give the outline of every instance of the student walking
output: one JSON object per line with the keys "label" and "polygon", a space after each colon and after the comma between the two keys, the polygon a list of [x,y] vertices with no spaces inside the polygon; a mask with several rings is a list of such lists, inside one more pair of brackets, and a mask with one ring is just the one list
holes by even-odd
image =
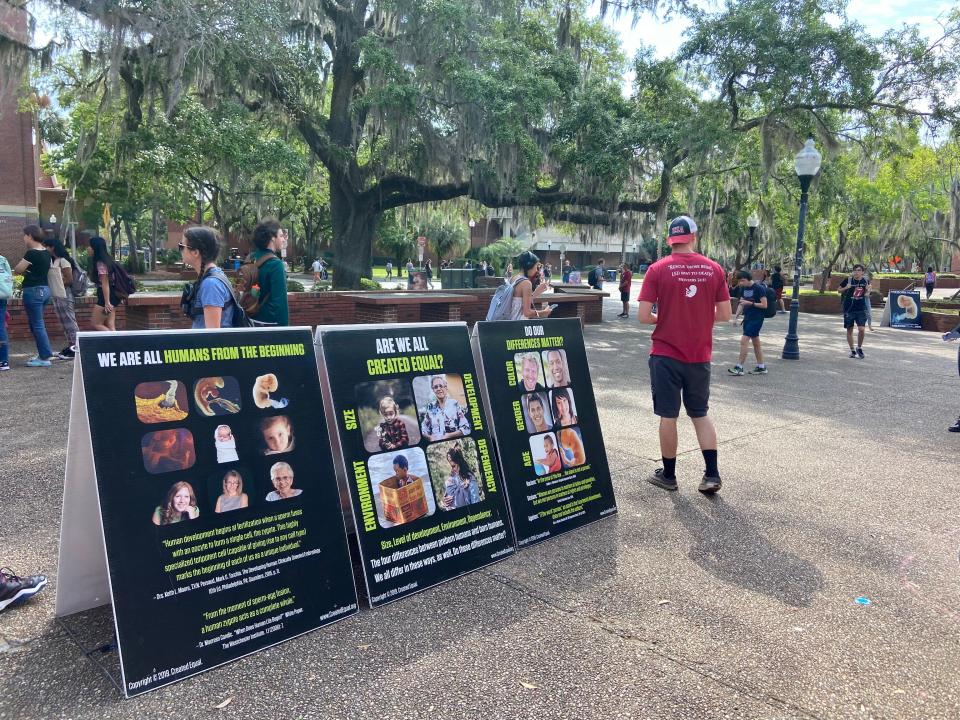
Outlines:
{"label": "student walking", "polygon": [[6,324],[6,310],[8,301],[13,297],[13,291],[14,287],[12,270],[7,259],[0,254],[0,372],[9,370],[9,342]]}
{"label": "student walking", "polygon": [[[289,324],[289,313],[286,271],[284,263],[276,253],[279,249],[281,240],[281,228],[276,220],[266,220],[257,225],[252,238],[255,248],[249,258],[257,267],[257,283],[259,287],[257,311],[253,314],[248,311],[249,319],[254,326],[284,326]],[[327,273],[321,261],[321,279]]]}
{"label": "student walking", "polygon": [[[864,276],[865,269],[862,264],[855,264],[852,275],[841,282],[838,289],[842,296],[843,320],[850,352],[849,357],[854,358],[865,359],[862,347],[865,334],[865,326],[867,322],[867,301],[871,288],[869,280]],[[853,338],[853,329],[855,323],[858,329],[857,343],[855,348]]]}
{"label": "student walking", "polygon": [[236,303],[231,285],[224,272],[215,264],[220,250],[220,239],[218,233],[211,228],[201,226],[188,228],[183,234],[183,241],[178,245],[184,263],[194,268],[198,274],[198,280],[193,287],[193,292],[189,299],[189,310],[193,329],[232,327]]}
{"label": "student walking", "polygon": [[76,340],[79,329],[76,319],[72,286],[74,275],[80,270],[58,237],[48,237],[44,239],[44,244],[51,256],[52,261],[48,276],[48,282],[53,298],[54,308],[67,339],[67,346],[58,353],[57,358],[65,360],[74,359],[76,351]]}
{"label": "student walking", "polygon": [[588,284],[591,288],[603,291],[604,271],[605,273],[604,263],[604,259],[600,258],[595,266],[588,275]]}
{"label": "student walking", "polygon": [[29,327],[37,345],[37,354],[25,363],[30,367],[49,367],[54,356],[44,322],[44,308],[51,299],[51,292],[48,283],[48,275],[51,264],[50,254],[45,250],[43,243],[45,235],[42,229],[36,225],[27,225],[23,230],[23,240],[27,249],[23,258],[13,269],[14,274],[24,275],[22,299],[28,318]]}
{"label": "student walking", "polygon": [[936,284],[937,275],[932,266],[928,266],[924,279],[926,292],[926,299],[930,299]]}
{"label": "student walking", "polygon": [[320,282],[321,278],[321,271],[322,267],[321,262],[319,258],[315,258],[312,264],[311,268],[313,273],[313,277],[314,283]]}
{"label": "student walking", "polygon": [[89,240],[91,268],[96,270],[97,281],[96,286],[97,297],[96,304],[93,310],[91,322],[93,329],[99,331],[115,331],[115,318],[114,307],[120,304],[121,300],[112,286],[110,280],[112,271],[116,262],[110,254],[107,248],[105,239],[96,235]]}
{"label": "student walking", "polygon": [[742,313],[744,318],[740,346],[739,358],[736,366],[727,369],[731,375],[740,376],[744,374],[743,366],[752,342],[757,363],[756,368],[749,374],[767,374],[767,370],[764,360],[759,336],[762,328],[768,301],[765,288],[759,283],[754,282],[750,271],[741,271],[738,275],[738,282],[740,298],[738,303],[737,316]]}
{"label": "student walking", "polygon": [[[678,486],[675,472],[678,442],[677,427],[681,401],[693,423],[705,464],[705,471],[698,489],[704,493],[714,493],[722,489],[718,466],[717,437],[714,425],[707,415],[710,389],[713,325],[731,318],[730,297],[723,270],[718,264],[695,252],[697,226],[689,216],[679,216],[670,223],[668,234],[671,254],[649,266],[641,287],[638,316],[641,323],[654,325],[649,363],[654,412],[660,418],[659,437],[663,467],[657,469],[647,481],[666,490],[676,490]],[[659,311],[652,312],[655,303]]]}
{"label": "student walking", "polygon": [[774,291],[778,307],[778,314],[784,314],[786,313],[783,296],[784,288],[784,283],[781,266],[775,265],[773,271],[771,278],[771,287]]}
{"label": "student walking", "polygon": [[628,318],[629,314],[629,300],[632,283],[632,273],[626,263],[620,264],[621,276],[619,286],[620,297],[623,307],[622,312],[616,317],[623,318]]}

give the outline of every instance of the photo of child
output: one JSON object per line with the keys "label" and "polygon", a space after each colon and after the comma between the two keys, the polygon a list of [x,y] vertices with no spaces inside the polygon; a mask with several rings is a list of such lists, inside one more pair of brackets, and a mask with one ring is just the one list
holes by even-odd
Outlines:
{"label": "photo of child", "polygon": [[183,429],[170,429],[145,434],[141,441],[141,447],[144,466],[147,472],[154,474],[158,474],[188,469],[194,465],[196,458],[194,439],[189,430]]}
{"label": "photo of child", "polygon": [[552,429],[553,425],[553,419],[549,408],[548,395],[544,392],[537,392],[522,396],[521,401],[527,433],[533,434],[542,433]]}
{"label": "photo of child", "polygon": [[561,429],[557,434],[560,446],[561,461],[564,468],[571,468],[578,467],[586,463],[585,451],[580,430],[577,427]]}
{"label": "photo of child", "polygon": [[371,453],[396,450],[419,444],[421,437],[414,400],[409,381],[400,379],[389,379],[357,384],[354,389],[357,411],[357,418],[363,437],[364,448]]}
{"label": "photo of child", "polygon": [[542,352],[543,360],[546,371],[546,378],[547,386],[551,388],[558,387],[565,387],[571,385],[571,380],[565,351],[560,349],[553,349]]}
{"label": "photo of child", "polygon": [[436,504],[431,488],[426,458],[421,448],[410,448],[399,452],[389,452],[371,456],[367,463],[369,480],[376,508],[378,522],[383,529],[433,515],[436,510]]}
{"label": "photo of child", "polygon": [[183,383],[175,380],[140,383],[135,387],[134,394],[137,416],[140,421],[147,424],[179,421],[185,419],[188,415],[188,407],[187,388]]}
{"label": "photo of child", "polygon": [[559,472],[562,468],[560,455],[554,433],[549,432],[545,434],[532,436],[529,440],[535,471],[538,476]]}
{"label": "photo of child", "polygon": [[479,474],[479,465],[475,442],[470,437],[456,440],[438,443],[427,448],[427,456],[434,491],[439,509],[449,511],[482,501],[485,497]]}
{"label": "photo of child", "polygon": [[193,392],[195,405],[201,414],[209,417],[226,415],[239,413],[241,406],[239,382],[231,376],[201,378],[195,382]]}
{"label": "photo of child", "polygon": [[431,441],[446,440],[469,435],[472,428],[467,418],[468,410],[463,384],[462,376],[453,374],[420,376],[413,379],[413,386],[420,423],[420,433]]}
{"label": "photo of child", "polygon": [[218,463],[222,463],[235,462],[239,460],[238,454],[236,448],[236,441],[229,425],[221,424],[215,430],[214,437]]}
{"label": "photo of child", "polygon": [[292,425],[288,417],[283,415],[266,417],[261,420],[259,426],[262,437],[263,446],[261,451],[263,455],[272,455],[290,452],[294,449],[295,441]]}
{"label": "photo of child", "polygon": [[517,386],[522,392],[530,392],[541,391],[545,389],[545,381],[543,369],[539,353],[534,352],[527,352],[514,354],[514,362],[516,370]]}

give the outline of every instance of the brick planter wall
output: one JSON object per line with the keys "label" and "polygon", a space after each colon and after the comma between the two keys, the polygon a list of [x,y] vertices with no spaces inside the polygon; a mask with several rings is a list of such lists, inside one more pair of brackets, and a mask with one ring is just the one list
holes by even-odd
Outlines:
{"label": "brick planter wall", "polygon": [[960,313],[934,313],[921,310],[921,322],[923,330],[944,333],[951,330],[960,323]]}
{"label": "brick planter wall", "polygon": [[[380,322],[378,316],[358,307],[351,295],[356,292],[327,291],[315,293],[296,293],[289,295],[290,325],[308,326]],[[179,296],[136,294],[127,303],[116,308],[116,325],[118,330],[181,329],[190,328],[191,320],[180,313]],[[461,319],[471,325],[485,318],[494,288],[456,290],[455,294],[476,296],[478,301],[461,305]],[[12,340],[31,339],[26,315],[20,299],[8,300],[8,307],[11,317],[8,328]],[[412,304],[397,306],[395,321],[406,323],[429,322],[434,319],[430,310],[423,314],[420,309],[430,307]],[[75,300],[78,323],[82,331],[91,330],[91,316],[95,301],[94,295]],[[53,346],[65,339],[51,303],[45,310],[45,324]],[[579,305],[580,315],[585,323],[598,323],[602,321],[602,298],[593,304]],[[560,304],[553,317],[577,317],[578,305]]]}

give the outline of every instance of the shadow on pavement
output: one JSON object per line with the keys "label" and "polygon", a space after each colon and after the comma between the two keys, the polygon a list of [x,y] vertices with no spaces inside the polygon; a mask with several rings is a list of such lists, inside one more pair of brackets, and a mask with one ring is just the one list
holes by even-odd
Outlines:
{"label": "shadow on pavement", "polygon": [[741,512],[725,502],[719,494],[704,502],[693,503],[686,495],[671,493],[675,515],[690,535],[692,540],[689,556],[697,565],[718,579],[767,596],[794,607],[808,607],[813,596],[824,587],[824,578],[819,569],[809,562],[779,548],[769,539]]}

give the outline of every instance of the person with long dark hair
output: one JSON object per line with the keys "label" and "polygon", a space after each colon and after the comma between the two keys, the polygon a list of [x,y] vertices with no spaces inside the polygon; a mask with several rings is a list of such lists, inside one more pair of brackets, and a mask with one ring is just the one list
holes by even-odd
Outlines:
{"label": "person with long dark hair", "polygon": [[58,358],[66,360],[75,358],[77,333],[79,330],[75,313],[72,286],[74,274],[80,270],[58,236],[45,237],[43,243],[53,260],[48,275],[48,282],[53,299],[54,308],[69,344],[57,354]]}
{"label": "person with long dark hair", "polygon": [[445,510],[449,510],[465,506],[479,501],[479,490],[476,475],[464,455],[459,442],[446,452],[446,457],[450,467],[450,475],[444,484],[444,494],[441,503]]}
{"label": "person with long dark hair", "polygon": [[189,265],[197,271],[199,280],[195,285],[190,302],[190,314],[193,329],[231,327],[236,304],[231,285],[225,274],[216,264],[220,249],[220,239],[218,233],[209,227],[199,226],[189,228],[183,232],[183,241],[178,245],[184,263]]}
{"label": "person with long dark hair", "polygon": [[91,322],[93,329],[99,331],[116,331],[114,308],[122,302],[120,298],[110,284],[111,271],[116,263],[108,250],[106,240],[99,236],[94,236],[89,240],[90,252],[91,271],[95,271],[97,300],[92,315]]}
{"label": "person with long dark hair", "polygon": [[51,298],[51,292],[48,283],[48,274],[51,263],[50,254],[44,250],[43,241],[46,235],[38,225],[27,225],[23,230],[23,240],[27,249],[23,258],[13,269],[14,274],[24,275],[22,297],[23,304],[27,313],[29,326],[35,340],[38,353],[25,364],[31,367],[49,367],[54,357],[44,323],[44,308]]}
{"label": "person with long dark hair", "polygon": [[510,281],[513,286],[512,306],[510,320],[531,319],[548,317],[553,309],[549,307],[539,309],[534,307],[534,303],[550,286],[549,282],[539,282],[542,265],[538,256],[531,251],[525,251],[517,257],[517,263],[520,269],[519,273],[511,277]]}

